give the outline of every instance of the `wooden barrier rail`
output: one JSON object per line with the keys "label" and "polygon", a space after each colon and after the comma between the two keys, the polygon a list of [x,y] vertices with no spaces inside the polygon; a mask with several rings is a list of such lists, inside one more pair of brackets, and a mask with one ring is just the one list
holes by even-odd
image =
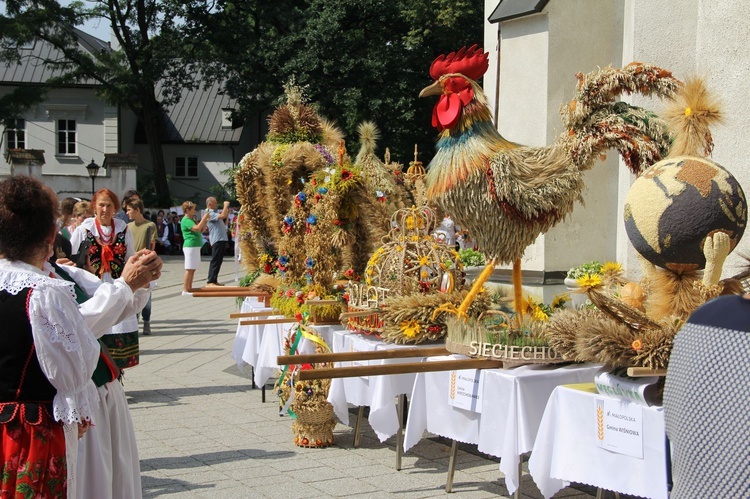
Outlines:
{"label": "wooden barrier rail", "polygon": [[297,373],[297,379],[301,381],[319,379],[385,375],[444,371],[462,369],[474,369],[503,368],[503,362],[489,359],[457,359],[451,360],[428,362],[418,362],[372,366],[364,366],[329,368],[321,368],[302,370]]}
{"label": "wooden barrier rail", "polygon": [[270,294],[257,292],[245,287],[225,287],[194,288],[192,292],[192,296],[198,298],[218,298],[231,297],[235,298],[240,297],[254,297],[263,298],[263,302],[266,307],[270,306]]}
{"label": "wooden barrier rail", "polygon": [[270,310],[272,311],[255,312],[233,313],[229,315],[229,319],[249,318],[256,317],[266,317],[274,315],[279,315],[279,311],[275,310]]}
{"label": "wooden barrier rail", "polygon": [[282,355],[277,357],[277,365],[309,363],[338,362],[369,360],[378,360],[400,358],[427,357],[443,355],[448,355],[451,353],[443,347],[433,347],[431,348],[406,348],[402,349],[356,352],[322,353],[313,354],[291,355]]}
{"label": "wooden barrier rail", "polygon": [[192,288],[190,292],[212,292],[210,293],[218,292],[241,291],[252,292],[261,295],[265,295],[268,293],[262,293],[255,291],[248,287],[236,286],[205,286],[200,288]]}
{"label": "wooden barrier rail", "polygon": [[268,296],[270,299],[270,296],[266,294],[248,290],[225,290],[223,289],[219,291],[209,291],[202,289],[191,292],[195,296],[236,296],[255,297],[264,298]]}
{"label": "wooden barrier rail", "polygon": [[254,320],[240,321],[239,325],[243,326],[256,325],[277,324],[290,323],[294,323],[299,322],[293,318],[276,318],[274,319],[268,319]]}
{"label": "wooden barrier rail", "polygon": [[653,369],[642,367],[631,367],[627,369],[627,375],[631,377],[637,377],[660,376],[665,376],[667,373],[667,369]]}
{"label": "wooden barrier rail", "polygon": [[324,299],[317,300],[313,299],[311,300],[307,300],[303,303],[306,305],[313,306],[334,305],[341,304],[341,302],[337,300],[322,300]]}

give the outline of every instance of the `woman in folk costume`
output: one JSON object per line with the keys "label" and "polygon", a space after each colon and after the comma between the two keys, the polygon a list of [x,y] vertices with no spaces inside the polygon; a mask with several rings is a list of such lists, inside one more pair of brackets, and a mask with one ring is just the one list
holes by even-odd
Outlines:
{"label": "woman in folk costume", "polygon": [[[108,189],[101,189],[94,194],[91,202],[95,216],[82,222],[76,229],[71,238],[72,253],[76,254],[87,248],[91,267],[98,278],[105,282],[112,282],[120,276],[128,258],[135,254],[133,235],[127,230],[127,224],[114,217],[120,205],[117,196]],[[139,363],[138,317],[134,314],[114,326],[102,337],[102,341],[109,351],[117,366],[122,369],[135,366]]]}
{"label": "woman in folk costume", "polygon": [[3,468],[0,495],[4,497],[65,497],[75,491],[76,461],[78,439],[92,421],[93,412],[98,402],[96,390],[91,379],[99,354],[99,346],[79,311],[72,284],[50,276],[47,260],[52,254],[56,230],[57,198],[33,177],[14,176],[0,183],[0,312],[4,325],[0,332],[0,460]]}
{"label": "woman in folk costume", "polygon": [[[93,380],[97,387],[100,401],[94,412],[96,423],[79,442],[76,497],[83,499],[91,498],[104,499],[120,498],[128,499],[141,497],[140,468],[135,433],[125,394],[119,378],[120,371],[103,347]],[[141,250],[128,260],[120,277],[110,284],[103,282],[87,271],[70,266],[55,267],[61,277],[75,282],[81,312],[95,336],[99,337],[110,329],[112,325],[141,310],[148,300],[149,295],[148,284],[159,278],[162,265],[161,259],[152,251]]]}

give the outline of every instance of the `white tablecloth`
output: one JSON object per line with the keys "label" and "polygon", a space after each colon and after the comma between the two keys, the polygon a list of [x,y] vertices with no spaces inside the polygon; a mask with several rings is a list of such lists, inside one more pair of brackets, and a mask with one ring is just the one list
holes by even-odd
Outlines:
{"label": "white tablecloth", "polygon": [[[253,367],[255,384],[262,387],[278,371],[277,357],[283,353],[284,340],[294,323],[272,324],[263,324],[240,326],[239,322],[253,319],[243,318],[238,320],[238,326],[232,350],[232,357],[243,372],[248,364]],[[263,302],[258,302],[256,297],[247,297],[242,305],[241,312],[268,312],[273,309],[265,307]],[[283,316],[275,315],[266,317],[259,317],[257,320],[279,318]]]}
{"label": "white tablecloth", "polygon": [[562,386],[553,391],[544,413],[529,464],[530,473],[543,495],[548,498],[571,482],[581,483],[636,496],[663,499],[668,497],[666,471],[664,414],[661,407],[643,407],[643,459],[612,452],[604,449],[596,444],[596,433],[595,402],[597,398],[609,398],[604,395],[591,393]]}
{"label": "white tablecloth", "polygon": [[[243,373],[247,365],[256,366],[262,338],[263,326],[259,325],[242,326],[240,323],[249,319],[239,319],[231,356]],[[240,308],[242,313],[266,311],[270,311],[270,308],[266,308],[263,302],[254,297],[246,297]]]}
{"label": "white tablecloth", "polygon": [[[358,406],[366,406],[370,408],[368,422],[382,443],[397,432],[399,427],[398,414],[396,408],[396,396],[411,394],[415,377],[415,373],[332,379],[328,400],[333,405],[335,414],[342,423],[349,425],[348,403]],[[346,331],[342,328],[333,333],[332,348],[334,352],[360,352],[407,348],[414,348],[414,345],[398,345],[387,343],[374,337]],[[341,363],[336,364],[341,366],[364,365],[378,365],[420,361],[425,357],[412,357],[414,358],[390,359]],[[427,347],[433,347],[436,345],[417,345]]]}
{"label": "white tablecloth", "polygon": [[[291,323],[273,324],[268,324],[264,326],[262,331],[257,362],[254,368],[254,380],[256,385],[260,386],[264,386],[269,379],[276,374],[279,369],[277,361],[277,357],[284,354],[284,342],[292,327],[296,327],[296,323],[290,322]],[[269,316],[268,319],[284,318],[280,315]],[[300,349],[302,342],[297,347]]]}
{"label": "white tablecloth", "polygon": [[[449,402],[450,371],[418,374],[414,383],[406,429],[404,445],[405,452],[417,444],[425,431],[465,443],[476,444],[479,451],[501,458],[500,469],[504,474],[508,490],[512,495],[517,488],[517,469],[521,454],[531,451],[548,398],[557,385],[593,381],[595,373],[600,369],[599,365],[584,364],[558,367],[553,366],[529,365],[507,370],[486,370],[484,379],[481,414],[454,407]],[[465,357],[453,355],[444,357],[433,357],[428,360],[447,360]]]}

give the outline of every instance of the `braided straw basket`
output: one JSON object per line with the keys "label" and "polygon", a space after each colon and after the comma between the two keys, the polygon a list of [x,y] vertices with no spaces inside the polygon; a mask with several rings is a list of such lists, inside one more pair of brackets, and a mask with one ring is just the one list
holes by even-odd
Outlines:
{"label": "braided straw basket", "polygon": [[336,424],[333,407],[328,401],[322,404],[306,404],[293,408],[297,418],[292,424],[292,431],[295,435],[295,444],[300,447],[317,448],[326,447],[334,443],[333,430]]}

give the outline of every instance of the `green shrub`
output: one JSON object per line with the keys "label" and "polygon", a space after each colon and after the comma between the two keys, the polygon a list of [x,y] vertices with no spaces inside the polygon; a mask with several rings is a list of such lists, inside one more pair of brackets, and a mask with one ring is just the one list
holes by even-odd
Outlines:
{"label": "green shrub", "polygon": [[459,255],[464,266],[481,266],[485,265],[485,258],[482,253],[469,248],[458,251]]}
{"label": "green shrub", "polygon": [[571,268],[568,272],[566,278],[577,279],[583,277],[587,275],[596,275],[601,273],[602,269],[602,264],[597,261],[593,261]]}

